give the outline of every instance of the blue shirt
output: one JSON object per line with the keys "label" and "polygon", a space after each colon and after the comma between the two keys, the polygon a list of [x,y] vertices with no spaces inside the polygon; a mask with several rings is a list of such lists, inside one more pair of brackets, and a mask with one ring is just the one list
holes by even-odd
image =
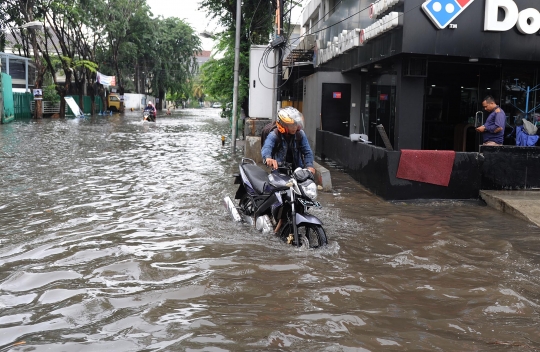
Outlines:
{"label": "blue shirt", "polygon": [[[504,134],[506,122],[506,116],[503,110],[498,106],[490,113],[484,124],[485,130],[483,134],[483,139],[484,143],[490,141],[497,143],[502,145],[504,140]],[[499,127],[503,129],[499,132],[494,134],[494,130]]]}
{"label": "blue shirt", "polygon": [[[279,133],[272,131],[267,137],[261,151],[263,160],[270,158],[275,160],[279,163],[283,163],[286,159],[288,148],[288,144],[285,138]],[[313,167],[314,157],[306,136],[303,130],[300,130],[301,139],[297,140],[295,135],[290,135],[291,141],[293,148],[293,153],[294,167],[299,167],[304,168],[309,167]],[[276,143],[281,143],[281,148],[277,151],[277,155],[272,156],[272,151]]]}

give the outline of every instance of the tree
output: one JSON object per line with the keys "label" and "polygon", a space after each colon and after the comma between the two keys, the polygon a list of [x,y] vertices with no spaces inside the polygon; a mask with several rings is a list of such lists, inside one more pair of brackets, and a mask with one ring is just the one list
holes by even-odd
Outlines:
{"label": "tree", "polygon": [[[43,20],[42,16],[44,5],[46,5],[45,0],[5,0],[1,7],[4,11],[3,20],[8,21],[2,25],[11,23],[15,23],[15,27],[20,26],[26,23],[37,20]],[[41,89],[46,68],[40,56],[41,51],[38,41],[38,34],[36,29],[28,29],[28,31],[21,31],[23,40],[26,44],[24,50],[29,57],[31,47],[34,58],[34,62],[36,69],[36,79],[34,85],[34,89]],[[34,118],[42,118],[42,100],[36,100],[34,114]]]}
{"label": "tree", "polygon": [[159,100],[159,108],[162,108],[166,92],[173,94],[179,94],[188,97],[191,95],[191,86],[193,81],[193,77],[196,72],[198,67],[195,55],[201,51],[199,38],[191,27],[182,20],[177,18],[169,18],[163,19],[159,18],[157,22],[158,26],[158,35],[156,38],[156,46],[154,50],[152,90],[157,93]]}
{"label": "tree", "polygon": [[[58,92],[61,98],[60,103],[60,116],[65,116],[66,103],[64,97],[69,94],[76,93],[80,94],[79,106],[83,106],[83,100],[82,93],[86,92],[87,83],[92,75],[96,72],[95,53],[92,49],[95,38],[92,34],[92,23],[86,15],[86,6],[94,2],[86,1],[68,3],[61,1],[50,2],[48,7],[43,10],[46,24],[45,37],[42,53],[52,76]],[[63,86],[57,82],[56,75],[57,71],[54,62],[57,58],[65,75]],[[72,81],[77,89],[71,89]],[[46,40],[52,37],[56,40]]]}
{"label": "tree", "polygon": [[[4,11],[0,16],[0,25],[15,27],[37,19],[45,23],[45,29],[41,31],[29,30],[21,30],[17,45],[19,52],[26,56],[34,55],[37,72],[34,88],[41,88],[45,72],[49,71],[59,95],[63,98],[68,94],[86,94],[88,90],[92,97],[98,93],[104,97],[104,91],[101,85],[95,84],[95,73],[98,69],[106,75],[116,75],[119,91],[122,95],[126,88],[143,93],[151,93],[158,96],[162,102],[166,93],[189,97],[191,93],[191,87],[193,75],[197,68],[195,55],[200,49],[200,42],[193,29],[179,18],[153,18],[145,0],[4,0],[0,8]],[[66,81],[60,83],[57,79],[57,70],[62,70]],[[61,116],[65,110],[65,101],[61,98]]]}
{"label": "tree", "polygon": [[[203,81],[208,93],[217,97],[225,103],[232,101],[234,77],[233,78],[234,60],[236,16],[236,0],[202,0],[200,8],[207,11],[212,19],[217,19],[219,24],[224,28],[223,32],[217,34],[218,40],[217,50],[223,52],[223,57],[219,59],[212,59],[203,64]],[[268,44],[272,28],[276,6],[276,0],[267,1],[253,0],[244,0],[242,7],[242,18],[239,74],[239,88],[238,103],[249,117],[249,101],[248,97],[249,89],[249,52],[251,44]]]}

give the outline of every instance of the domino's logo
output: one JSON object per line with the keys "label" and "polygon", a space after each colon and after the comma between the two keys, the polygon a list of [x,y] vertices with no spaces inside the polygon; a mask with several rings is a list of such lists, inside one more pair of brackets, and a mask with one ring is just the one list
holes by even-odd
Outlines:
{"label": "domino's logo", "polygon": [[430,18],[437,28],[442,29],[446,28],[449,24],[469,6],[474,0],[429,0],[422,4],[422,8],[429,18]]}

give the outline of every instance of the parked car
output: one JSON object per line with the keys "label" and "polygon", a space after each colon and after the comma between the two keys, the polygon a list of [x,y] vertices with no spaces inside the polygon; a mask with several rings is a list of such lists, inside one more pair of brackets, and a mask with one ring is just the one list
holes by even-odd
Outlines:
{"label": "parked car", "polygon": [[221,108],[222,106],[223,105],[219,102],[215,102],[212,104],[212,108]]}

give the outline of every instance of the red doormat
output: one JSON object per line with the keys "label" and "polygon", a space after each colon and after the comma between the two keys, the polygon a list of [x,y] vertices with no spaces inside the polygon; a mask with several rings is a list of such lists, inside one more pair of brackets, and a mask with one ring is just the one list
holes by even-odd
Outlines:
{"label": "red doormat", "polygon": [[399,178],[444,186],[448,186],[452,170],[455,157],[455,151],[421,150],[401,150],[400,160],[396,177]]}

